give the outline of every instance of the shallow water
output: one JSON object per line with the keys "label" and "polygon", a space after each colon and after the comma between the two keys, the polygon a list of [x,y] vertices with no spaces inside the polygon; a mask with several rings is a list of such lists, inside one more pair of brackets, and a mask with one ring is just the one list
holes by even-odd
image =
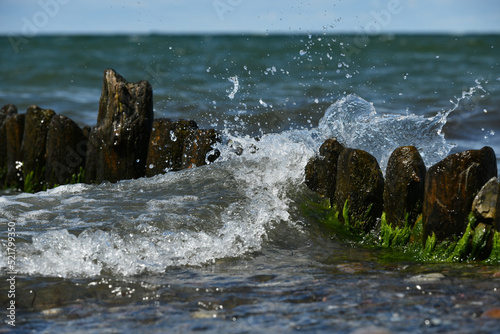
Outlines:
{"label": "shallow water", "polygon": [[162,274],[151,274],[127,277],[105,275],[86,279],[79,278],[67,279],[18,276],[18,287],[28,308],[19,310],[17,328],[27,332],[33,330],[51,333],[80,332],[127,332],[131,331],[184,333],[201,331],[211,333],[296,332],[328,332],[349,333],[356,329],[375,326],[397,333],[444,333],[496,333],[499,320],[480,318],[484,311],[499,304],[498,278],[493,278],[494,268],[474,265],[423,265],[395,261],[380,262],[380,251],[354,248],[308,237],[301,238],[302,246],[277,241],[277,246],[269,245],[259,252],[236,258],[229,258],[201,267],[172,267]]}
{"label": "shallow water", "polygon": [[[0,81],[0,103],[15,103],[22,112],[32,102],[67,115],[82,124],[94,124],[104,67],[113,67],[128,80],[148,79],[153,84],[156,116],[195,119],[201,127],[214,127],[222,131],[221,157],[213,165],[141,179],[95,185],[70,185],[34,194],[5,193],[0,199],[1,246],[0,263],[2,279],[8,278],[8,227],[15,227],[17,330],[53,333],[78,332],[187,332],[240,333],[263,332],[348,332],[374,325],[395,333],[496,332],[498,321],[479,317],[486,310],[500,306],[498,265],[466,264],[419,264],[400,258],[386,250],[356,246],[329,238],[302,209],[303,202],[319,200],[303,183],[304,166],[325,138],[333,134],[352,147],[365,148],[377,157],[382,167],[395,146],[415,144],[430,166],[451,152],[490,145],[500,153],[499,36],[377,36],[358,53],[344,54],[346,45],[355,43],[355,36],[198,36],[36,37],[17,53],[0,62],[0,68],[6,80]],[[8,285],[0,286],[2,306],[9,304]],[[37,51],[37,61],[27,61]]]}

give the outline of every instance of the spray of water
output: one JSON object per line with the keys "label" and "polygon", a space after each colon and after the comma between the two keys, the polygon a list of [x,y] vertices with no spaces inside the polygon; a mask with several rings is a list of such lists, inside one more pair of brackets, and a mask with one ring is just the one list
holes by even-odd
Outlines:
{"label": "spray of water", "polygon": [[[391,152],[398,146],[413,145],[418,148],[428,166],[448,155],[452,145],[447,143],[441,130],[451,112],[459,106],[460,102],[482,89],[479,83],[454,101],[453,108],[428,118],[411,114],[405,115],[379,115],[371,103],[355,95],[344,96],[329,107],[315,129],[292,130],[264,135],[258,139],[225,131],[225,143],[219,145],[221,156],[214,164],[190,170],[112,184],[92,185],[68,185],[38,194],[24,194],[1,199],[0,223],[16,220],[19,228],[26,228],[32,236],[32,241],[17,244],[19,273],[68,277],[95,276],[107,273],[127,276],[145,273],[160,273],[172,266],[203,265],[224,258],[241,256],[263,248],[269,237],[269,231],[285,224],[287,233],[298,233],[301,225],[294,222],[291,213],[296,204],[291,192],[302,184],[304,177],[304,168],[310,157],[314,155],[326,137],[335,137],[349,147],[360,148],[372,153],[384,167]],[[7,252],[1,251],[0,266],[5,268]]]}
{"label": "spray of water", "polygon": [[444,134],[442,130],[450,114],[457,109],[462,101],[471,97],[479,90],[484,91],[480,82],[476,80],[476,85],[463,92],[455,101],[451,100],[452,108],[444,111],[439,111],[434,117],[426,117],[413,114],[402,115],[396,114],[378,114],[373,104],[354,94],[344,96],[329,107],[326,111],[324,116],[319,123],[318,130],[323,137],[330,138],[335,137],[347,147],[363,149],[372,154],[376,157],[383,171],[391,154],[397,147],[411,145],[418,149],[428,167],[438,162],[449,154],[454,145],[446,142]]}

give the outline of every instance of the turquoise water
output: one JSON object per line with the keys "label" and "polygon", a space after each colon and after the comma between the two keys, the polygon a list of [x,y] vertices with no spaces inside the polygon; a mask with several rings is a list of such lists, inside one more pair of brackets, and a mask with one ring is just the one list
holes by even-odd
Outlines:
{"label": "turquoise water", "polygon": [[[316,198],[303,184],[303,168],[326,136],[335,135],[351,146],[365,148],[378,157],[381,167],[394,146],[416,144],[429,165],[452,152],[489,145],[500,155],[500,35],[449,36],[445,35],[345,36],[321,35],[219,36],[37,36],[16,48],[7,37],[0,38],[0,104],[14,103],[22,113],[31,103],[67,115],[82,125],[95,125],[104,69],[111,67],[130,81],[147,80],[153,85],[156,117],[195,119],[200,127],[212,127],[222,131],[221,158],[213,165],[154,177],[97,185],[70,185],[35,194],[5,194],[0,198],[1,278],[8,278],[8,227],[16,227],[16,329],[22,332],[207,332],[212,333],[295,332],[350,332],[373,325],[395,333],[496,332],[498,322],[479,317],[486,310],[500,306],[498,267],[478,264],[424,265],[401,261],[386,261],[387,251],[360,248],[330,240],[301,209],[302,202]],[[8,287],[2,285],[0,292],[2,307],[9,305]],[[243,155],[235,154],[237,146],[243,148]]]}

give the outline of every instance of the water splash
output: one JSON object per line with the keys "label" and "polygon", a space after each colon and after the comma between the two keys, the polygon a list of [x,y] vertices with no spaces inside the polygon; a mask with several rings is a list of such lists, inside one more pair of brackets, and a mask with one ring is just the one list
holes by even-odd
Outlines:
{"label": "water splash", "polygon": [[236,76],[232,76],[234,77],[229,77],[228,80],[233,83],[233,89],[228,96],[231,100],[234,99],[236,93],[238,92],[239,88],[239,84],[238,77]]}
{"label": "water splash", "polygon": [[[475,93],[479,91],[484,92],[482,93],[487,93],[487,91],[483,88],[482,83],[477,79],[475,80],[476,85],[472,87],[471,87],[466,91],[462,91],[462,93],[460,97],[455,97],[455,102],[454,100],[450,100],[450,102],[453,106],[453,108],[446,111],[441,111],[440,113],[445,115],[446,117],[452,112],[459,108],[461,101],[468,99],[474,98]],[[487,109],[483,109],[483,113],[487,113]],[[488,83],[488,81],[485,82]],[[485,96],[480,96],[483,97]]]}
{"label": "water splash", "polygon": [[458,107],[459,101],[455,104],[454,108],[444,112],[439,112],[435,117],[427,117],[410,114],[405,115],[387,114],[381,115],[376,112],[373,104],[354,94],[351,94],[341,98],[329,107],[324,116],[320,121],[318,129],[322,135],[329,138],[335,137],[347,147],[363,149],[372,154],[376,157],[383,171],[391,154],[397,147],[411,145],[415,146],[419,151],[427,166],[434,164],[447,156],[454,146],[446,142],[442,129],[449,114]]}
{"label": "water splash", "polygon": [[[111,184],[91,185],[68,185],[37,194],[22,194],[0,200],[0,207],[10,207],[0,213],[0,223],[15,220],[33,240],[18,244],[18,271],[26,274],[69,277],[93,276],[106,274],[130,276],[145,273],[161,273],[173,266],[192,266],[208,264],[223,258],[237,257],[263,249],[273,230],[284,228],[281,236],[301,229],[294,217],[295,198],[293,194],[303,182],[305,165],[326,137],[336,137],[348,147],[361,148],[373,154],[384,170],[388,158],[394,149],[403,145],[413,145],[418,148],[427,165],[433,164],[448,154],[453,146],[445,141],[442,129],[449,114],[459,106],[460,101],[473,95],[480,85],[462,93],[450,110],[440,112],[434,117],[411,115],[379,115],[372,104],[356,95],[348,95],[338,100],[328,108],[316,129],[291,130],[263,135],[258,139],[225,131],[224,137],[231,145],[219,144],[220,157],[214,164],[189,170]],[[5,251],[0,253],[0,267],[6,263]]]}
{"label": "water splash", "polygon": [[[291,131],[283,133],[265,135],[258,140],[248,136],[227,135],[238,142],[243,150],[237,155],[229,145],[220,145],[221,157],[217,163],[208,166],[146,178],[122,181],[115,184],[87,185],[69,185],[36,194],[14,196],[1,205],[9,207],[10,217],[0,213],[0,223],[15,218],[32,237],[32,242],[19,243],[17,269],[24,274],[67,277],[90,277],[107,274],[129,276],[145,273],[161,273],[173,266],[195,266],[213,263],[219,259],[237,257],[262,249],[269,238],[269,233],[277,229],[301,229],[292,217],[294,201],[290,195],[302,183],[305,164],[315,150],[310,131]],[[5,261],[4,252],[0,253],[0,267]]]}

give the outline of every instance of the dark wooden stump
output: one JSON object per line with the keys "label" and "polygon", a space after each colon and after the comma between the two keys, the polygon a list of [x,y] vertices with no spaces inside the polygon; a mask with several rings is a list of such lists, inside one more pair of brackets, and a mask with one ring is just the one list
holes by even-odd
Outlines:
{"label": "dark wooden stump", "polygon": [[345,222],[342,211],[347,200],[348,202],[348,217],[350,225],[361,230],[368,231],[372,229],[383,212],[383,202],[384,180],[380,167],[375,157],[363,150],[346,148],[341,152],[338,161],[336,191],[335,192],[335,205],[340,212],[339,219]]}
{"label": "dark wooden stump", "polygon": [[421,156],[415,147],[411,146],[405,146],[396,149],[391,155],[388,161],[386,173],[384,192],[384,207],[387,223],[394,227],[403,227],[407,218],[408,225],[412,228],[418,216],[422,213],[426,170],[425,165]]}
{"label": "dark wooden stump", "polygon": [[423,213],[424,243],[427,237],[435,233],[437,240],[442,241],[448,239],[453,239],[462,235],[467,227],[468,216],[471,211],[474,198],[486,182],[497,175],[497,169],[495,153],[490,147],[485,147],[480,150],[471,150],[451,155],[429,168],[426,175]]}
{"label": "dark wooden stump", "polygon": [[87,139],[84,134],[82,129],[73,121],[67,117],[62,115],[57,115],[53,117],[49,127],[46,150],[47,151],[46,172],[46,181],[49,187],[53,187],[59,185],[71,183],[73,176],[77,176],[80,172],[80,168],[85,166],[85,162],[87,143]]}
{"label": "dark wooden stump", "polygon": [[23,172],[26,183],[26,189],[23,191],[34,192],[42,190],[46,187],[45,178],[46,154],[46,143],[47,135],[50,123],[55,114],[54,110],[48,109],[43,109],[37,106],[33,105],[28,108],[26,115],[23,139],[21,150],[23,162]]}
{"label": "dark wooden stump", "polygon": [[90,132],[86,163],[86,182],[94,182],[99,183],[106,180],[112,182],[127,179],[137,178],[145,176],[147,152],[154,115],[153,108],[152,88],[148,82],[143,80],[136,83],[129,83],[112,69],[108,69],[104,71],[103,87],[99,103],[97,126]]}

